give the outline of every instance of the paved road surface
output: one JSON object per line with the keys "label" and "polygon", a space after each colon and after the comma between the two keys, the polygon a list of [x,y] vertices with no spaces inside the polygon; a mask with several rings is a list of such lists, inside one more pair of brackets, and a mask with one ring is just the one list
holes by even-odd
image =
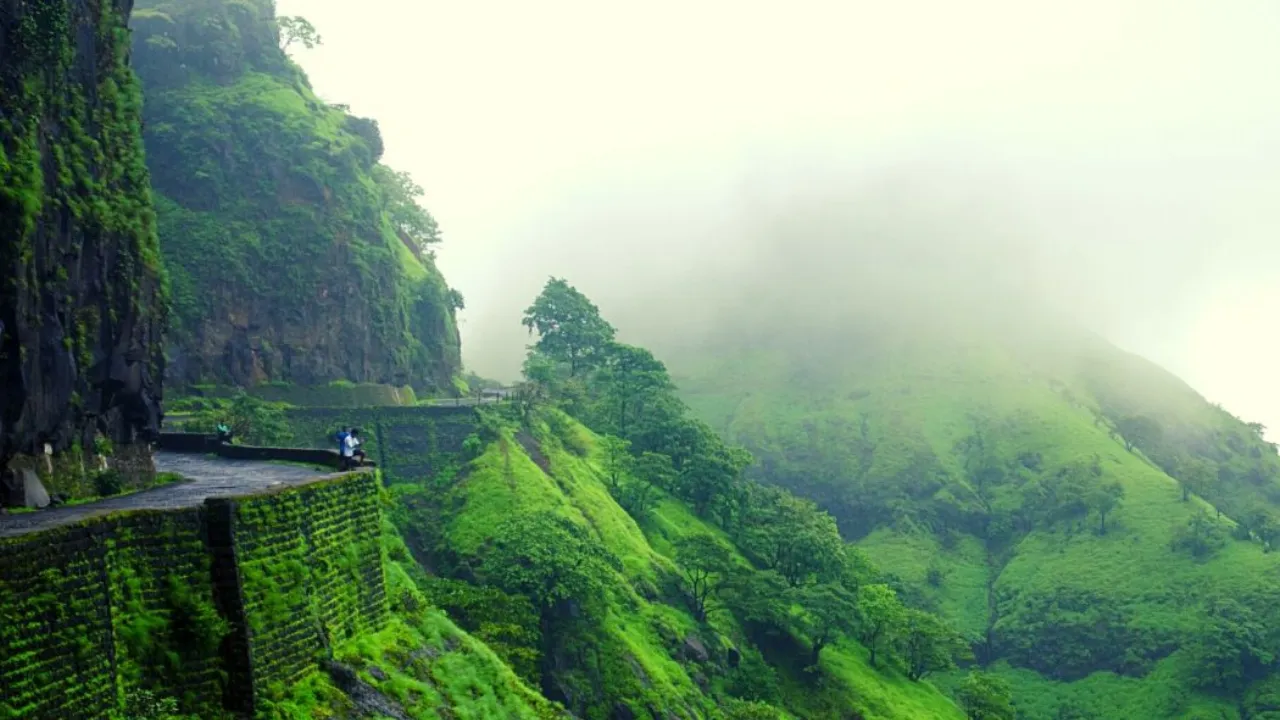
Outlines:
{"label": "paved road surface", "polygon": [[314,469],[308,466],[231,459],[210,455],[183,454],[159,451],[154,454],[157,471],[177,473],[185,477],[187,481],[87,504],[52,508],[26,513],[0,515],[0,537],[10,537],[47,529],[113,511],[131,509],[162,509],[192,507],[201,504],[206,498],[240,494],[269,489],[277,486],[301,484],[332,473],[330,468]]}

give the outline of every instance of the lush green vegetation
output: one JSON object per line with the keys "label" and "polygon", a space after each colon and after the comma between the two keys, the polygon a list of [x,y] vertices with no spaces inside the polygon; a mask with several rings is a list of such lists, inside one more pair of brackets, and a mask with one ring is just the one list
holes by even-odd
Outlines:
{"label": "lush green vegetation", "polygon": [[435,268],[431,246],[441,238],[434,219],[416,203],[422,192],[408,176],[378,164],[384,148],[377,123],[317,99],[302,71],[285,56],[283,45],[318,43],[316,31],[301,18],[275,18],[272,0],[149,0],[134,11],[134,63],[145,87],[145,140],[154,188],[161,246],[172,277],[173,321],[169,347],[173,376],[186,383],[216,382],[242,386],[276,380],[319,386],[333,380],[410,385],[420,391],[452,392],[461,361],[454,312],[463,302]]}
{"label": "lush green vegetation", "polygon": [[334,648],[333,659],[352,674],[342,683],[332,674],[319,671],[290,688],[265,711],[267,716],[291,720],[308,720],[319,717],[348,717],[358,702],[379,701],[376,711],[396,711],[416,720],[444,720],[448,718],[503,718],[542,720],[565,717],[564,713],[525,682],[487,645],[459,628],[443,611],[434,606],[421,587],[429,583],[397,531],[387,520],[383,525],[382,540],[391,622],[378,633],[362,633]]}
{"label": "lush green vegetation", "polygon": [[[703,419],[752,451],[759,461],[747,474],[813,499],[833,514],[843,534],[893,576],[889,582],[909,606],[942,614],[969,638],[976,660],[1009,685],[1019,718],[1262,717],[1256,697],[1269,697],[1280,639],[1270,628],[1280,627],[1272,597],[1280,590],[1273,544],[1280,460],[1256,427],[1215,408],[1165,371],[1067,327],[1047,326],[1032,330],[987,327],[958,318],[927,327],[861,324],[736,338],[678,357],[683,395]],[[962,676],[943,673],[937,683],[959,694]]]}
{"label": "lush green vegetation", "polygon": [[413,553],[437,578],[416,570],[410,574],[432,603],[445,608],[524,676],[581,718],[637,717],[666,712],[686,717],[767,718],[791,717],[962,718],[961,709],[923,678],[951,666],[968,651],[939,617],[908,609],[865,555],[844,544],[831,517],[810,502],[742,478],[751,456],[720,441],[710,427],[689,417],[661,363],[644,349],[619,344],[592,303],[563,281],[553,280],[526,314],[526,324],[540,333],[514,404],[486,410],[465,466],[422,483],[393,485],[395,524],[404,531]]}
{"label": "lush green vegetation", "polygon": [[[810,333],[801,326],[707,346],[680,359],[682,400],[666,365],[645,348],[621,343],[594,303],[554,277],[522,317],[536,339],[513,405],[482,410],[479,429],[436,474],[390,488],[381,544],[392,618],[388,628],[338,639],[328,669],[268,695],[270,717],[343,717],[362,699],[412,717],[626,717],[1087,719],[1280,717],[1280,559],[1280,457],[1259,426],[1232,417],[1159,368],[1066,327],[1004,332],[970,322],[849,324]],[[5,255],[25,268],[14,289],[51,288],[71,299],[75,282],[34,248],[39,226],[72,217],[90,241],[119,238],[130,282],[110,303],[79,303],[62,342],[84,368],[121,310],[147,323],[160,317],[160,251],[170,266],[172,365],[183,382],[292,388],[354,381],[394,388],[397,401],[462,390],[455,313],[465,304],[433,264],[440,231],[412,177],[384,166],[378,124],[321,101],[283,50],[322,41],[305,18],[275,18],[272,0],[149,0],[135,12],[134,59],[146,86],[146,140],[156,213],[151,210],[135,123],[141,100],[125,62],[123,27],[106,11],[98,28],[108,63],[93,103],[64,81],[74,60],[66,2],[22,15],[11,33],[26,59],[3,72],[3,95],[17,111],[0,122],[0,224],[15,240]],[[176,581],[159,588],[160,605],[149,607],[132,566],[113,565],[131,717],[174,717],[184,651],[216,639],[215,612]],[[208,431],[225,421],[244,442],[289,443],[293,434],[281,405],[247,393],[188,402],[187,428]],[[318,600],[266,593],[257,631],[285,624],[295,608]],[[117,473],[78,471],[99,496],[123,491]],[[53,116],[64,131],[48,138],[43,119]],[[57,607],[52,591],[30,602]],[[355,397],[344,383],[328,396]]]}
{"label": "lush green vegetation", "polygon": [[230,399],[189,398],[177,406],[190,411],[181,424],[181,431],[214,434],[221,425],[232,431],[232,442],[242,442],[253,445],[272,446],[285,445],[293,439],[293,433],[284,415],[285,405],[269,402],[241,390]]}

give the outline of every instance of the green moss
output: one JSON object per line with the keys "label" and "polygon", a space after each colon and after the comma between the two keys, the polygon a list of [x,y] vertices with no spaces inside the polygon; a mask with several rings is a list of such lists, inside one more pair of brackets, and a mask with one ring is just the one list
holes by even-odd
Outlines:
{"label": "green moss", "polygon": [[235,536],[247,625],[252,634],[251,657],[262,701],[279,701],[286,687],[314,670],[319,649],[380,629],[385,623],[387,611],[381,551],[376,479],[368,475],[355,479],[338,479],[269,495],[246,498],[235,502]]}
{"label": "green moss", "polygon": [[[218,646],[229,628],[214,609],[209,556],[205,550],[197,510],[173,512],[139,511],[94,518],[32,536],[0,540],[0,549],[15,565],[0,585],[5,617],[0,633],[0,674],[5,702],[29,716],[52,715],[61,708],[98,716],[115,716],[127,698],[146,691],[175,697],[186,712],[209,718],[220,717],[222,675],[217,670]],[[52,548],[56,563],[37,571],[39,559]]]}

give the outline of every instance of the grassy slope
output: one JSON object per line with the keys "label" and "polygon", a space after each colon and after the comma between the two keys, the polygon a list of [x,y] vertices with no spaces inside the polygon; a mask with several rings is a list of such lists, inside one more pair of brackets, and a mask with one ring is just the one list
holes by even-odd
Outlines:
{"label": "grassy slope", "polygon": [[[1001,615],[1016,611],[1028,598],[1070,587],[1085,589],[1119,605],[1130,622],[1172,635],[1180,643],[1200,624],[1200,601],[1211,596],[1233,596],[1244,590],[1272,587],[1280,559],[1251,544],[1234,541],[1211,562],[1199,563],[1169,550],[1170,536],[1203,501],[1181,502],[1176,482],[1095,425],[1087,406],[1093,388],[1122,388],[1131,410],[1153,411],[1151,397],[1175,406],[1187,422],[1237,423],[1164,374],[1138,393],[1133,359],[1123,357],[1119,367],[1092,359],[1051,378],[1026,364],[1024,358],[976,344],[935,347],[899,342],[872,353],[830,354],[845,361],[822,364],[821,351],[719,353],[675,367],[678,381],[696,412],[770,462],[775,476],[811,475],[810,494],[839,498],[843,479],[857,472],[858,418],[866,416],[875,449],[868,476],[893,479],[922,450],[935,457],[947,491],[964,503],[967,489],[955,443],[972,430],[971,413],[1008,420],[1002,452],[1037,451],[1048,468],[1098,455],[1106,478],[1122,482],[1127,494],[1103,537],[1090,532],[1034,531],[1011,549],[1007,558],[989,558],[981,540],[967,535],[946,551],[933,532],[910,521],[857,528],[861,546],[882,566],[917,586],[963,629],[980,634],[989,625],[989,583]],[[1076,683],[1052,683],[1027,670],[1004,670],[1019,692],[1019,703],[1031,718],[1052,717],[1057,698],[1068,698],[1104,718],[1172,717],[1211,706],[1234,718],[1231,707],[1204,697],[1185,699],[1175,672],[1177,652],[1140,680],[1099,673]],[[942,568],[946,577],[937,589],[924,582],[930,567]]]}
{"label": "grassy slope", "polygon": [[[707,701],[687,668],[670,657],[668,639],[706,633],[684,609],[654,600],[662,575],[674,571],[672,543],[681,536],[705,532],[723,537],[720,531],[699,520],[679,501],[665,499],[642,529],[614,502],[603,482],[592,434],[577,424],[567,420],[561,430],[575,436],[567,442],[545,426],[537,434],[552,473],[545,473],[513,436],[503,437],[478,458],[458,490],[464,504],[450,520],[447,530],[457,550],[478,554],[495,525],[512,514],[550,509],[594,529],[601,541],[623,561],[624,570],[616,576],[602,645],[611,653],[623,653],[639,667],[649,682],[632,686],[638,711],[647,703],[705,711]],[[855,709],[866,718],[959,718],[958,709],[926,683],[915,684],[898,675],[881,675],[867,666],[864,649],[850,642],[823,652],[823,665],[830,679],[819,692],[796,674],[781,673],[788,709],[802,717],[836,717],[838,712]],[[735,637],[737,630],[731,617],[715,620],[715,630],[723,637]],[[589,448],[585,457],[570,451],[565,446]],[[616,676],[618,682],[634,681],[634,673],[632,678]]]}
{"label": "grassy slope", "polygon": [[[389,596],[394,615],[391,624],[379,634],[358,637],[335,649],[334,659],[355,670],[361,680],[374,688],[385,698],[399,705],[413,720],[486,720],[497,718],[516,720],[548,720],[565,716],[515,675],[488,647],[457,627],[442,611],[430,607],[402,564],[414,562],[397,531],[384,519],[383,541]],[[351,717],[352,705],[349,697],[335,686],[328,675],[320,670],[292,689],[289,696],[266,712],[267,716],[288,720]]]}

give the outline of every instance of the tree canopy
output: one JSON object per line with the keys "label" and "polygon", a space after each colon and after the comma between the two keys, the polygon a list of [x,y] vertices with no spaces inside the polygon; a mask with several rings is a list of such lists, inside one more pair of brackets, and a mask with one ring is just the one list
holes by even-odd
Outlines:
{"label": "tree canopy", "polygon": [[552,277],[546,284],[534,303],[525,310],[523,321],[524,326],[539,336],[534,348],[550,359],[567,364],[571,377],[603,360],[607,349],[614,338],[615,329],[600,316],[597,306],[563,279]]}
{"label": "tree canopy", "polygon": [[516,515],[501,524],[495,530],[492,549],[484,557],[480,570],[486,580],[507,592],[520,594],[530,598],[545,618],[554,614],[562,603],[573,601],[588,601],[599,596],[606,584],[606,574],[620,567],[619,561],[578,525],[553,511]]}
{"label": "tree canopy", "polygon": [[286,50],[295,41],[310,50],[323,43],[320,36],[313,25],[305,18],[301,16],[283,16],[276,19],[277,26],[280,34],[281,50]]}

